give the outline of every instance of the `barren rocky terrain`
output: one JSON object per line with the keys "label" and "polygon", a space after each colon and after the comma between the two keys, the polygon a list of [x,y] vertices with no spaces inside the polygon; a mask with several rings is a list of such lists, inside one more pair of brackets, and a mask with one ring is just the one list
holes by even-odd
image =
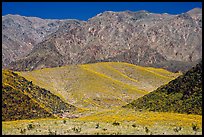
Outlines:
{"label": "barren rocky terrain", "polygon": [[[181,67],[173,69],[171,66],[176,66],[180,64],[191,64],[185,66],[189,68],[196,64],[194,62],[202,58],[202,9],[196,8],[188,12],[176,15],[151,13],[147,11],[139,11],[135,12],[129,11],[118,12],[106,11],[95,16],[86,21],[74,20],[46,20],[33,17],[25,17],[17,15],[9,15],[3,16],[2,24],[3,32],[2,39],[3,37],[3,66],[15,70],[31,70],[49,67],[61,66],[71,64],[81,64],[97,62],[112,61],[126,62],[139,65],[146,66],[162,67],[173,71],[186,70],[186,68],[181,68]],[[169,61],[173,65],[168,65]]]}

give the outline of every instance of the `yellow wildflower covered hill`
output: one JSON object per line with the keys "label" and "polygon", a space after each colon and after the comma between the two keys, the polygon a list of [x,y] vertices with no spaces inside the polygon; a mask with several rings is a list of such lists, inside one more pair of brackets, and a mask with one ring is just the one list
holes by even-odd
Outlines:
{"label": "yellow wildflower covered hill", "polygon": [[126,63],[112,62],[102,62],[104,63],[99,63],[79,65],[72,65],[60,67],[52,68],[46,68],[44,69],[25,72],[18,72],[18,74],[33,82],[33,83],[50,91],[68,103],[84,108],[107,108],[124,105],[136,98],[138,98],[154,90],[160,86],[167,83],[180,75],[180,73],[174,73],[167,71],[163,69],[159,69],[147,67],[143,67],[130,64]]}
{"label": "yellow wildflower covered hill", "polygon": [[67,103],[63,102],[60,98],[55,95],[54,95],[49,91],[33,84],[31,81],[29,81],[15,73],[9,70],[2,70],[2,120],[4,121],[17,120],[26,119],[45,118],[49,117],[53,118],[56,117],[65,111],[71,111],[69,112],[76,110],[76,107]]}

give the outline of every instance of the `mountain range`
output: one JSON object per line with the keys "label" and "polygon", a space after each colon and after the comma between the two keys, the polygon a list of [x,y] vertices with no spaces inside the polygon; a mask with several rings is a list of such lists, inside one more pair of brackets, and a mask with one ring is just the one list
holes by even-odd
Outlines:
{"label": "mountain range", "polygon": [[[192,67],[202,58],[202,9],[196,8],[184,13],[176,15],[151,13],[143,10],[135,12],[129,11],[116,12],[108,11],[99,14],[86,21],[74,20],[69,19],[65,20],[60,20],[42,19],[34,17],[26,17],[18,15],[7,15],[2,17],[2,56],[3,68],[8,68],[14,70],[21,71],[32,70],[51,67],[63,66],[73,64],[83,64],[101,62],[125,62],[137,65],[146,66],[160,67],[174,72],[179,71],[185,71]],[[184,66],[179,64],[185,64],[185,68]]]}

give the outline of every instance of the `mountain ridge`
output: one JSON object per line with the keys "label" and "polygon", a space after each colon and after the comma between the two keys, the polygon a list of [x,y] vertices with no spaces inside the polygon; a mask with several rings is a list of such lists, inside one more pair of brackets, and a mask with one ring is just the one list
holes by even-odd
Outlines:
{"label": "mountain ridge", "polygon": [[[153,64],[159,64],[170,61],[170,60],[190,63],[200,59],[202,54],[202,15],[201,9],[195,9],[178,15],[164,14],[160,14],[141,11],[135,12],[126,11],[118,12],[103,12],[85,21],[75,20],[65,20],[57,22],[53,22],[54,28],[50,31],[49,35],[45,34],[45,39],[31,46],[34,47],[28,51],[26,55],[16,59],[12,59],[12,61],[6,61],[7,67],[16,70],[21,71],[37,69],[47,67],[52,67],[73,64],[83,64],[104,61],[117,61],[122,62],[122,61],[138,65],[150,66]],[[51,45],[54,46],[50,53],[54,59],[48,59],[47,55],[40,53],[42,47]],[[3,53],[6,51],[3,43]],[[174,70],[168,69],[174,71],[180,71],[181,69]],[[154,67],[165,67],[160,65]],[[4,59],[5,54],[3,54],[3,61]],[[40,31],[44,33],[43,29]],[[42,64],[39,66],[35,64]],[[40,58],[37,56],[40,54]]]}

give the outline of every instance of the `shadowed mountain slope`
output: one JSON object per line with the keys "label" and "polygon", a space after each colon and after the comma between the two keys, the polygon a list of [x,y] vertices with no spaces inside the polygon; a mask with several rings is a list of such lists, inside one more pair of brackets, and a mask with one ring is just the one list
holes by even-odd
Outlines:
{"label": "shadowed mountain slope", "polygon": [[165,85],[160,87],[154,91],[130,103],[124,106],[124,107],[129,108],[133,108],[137,110],[141,109],[144,110],[154,111],[169,112],[176,112],[180,113],[197,114],[202,115],[202,62],[198,64],[190,70],[185,73],[185,74],[180,76],[174,80]]}

